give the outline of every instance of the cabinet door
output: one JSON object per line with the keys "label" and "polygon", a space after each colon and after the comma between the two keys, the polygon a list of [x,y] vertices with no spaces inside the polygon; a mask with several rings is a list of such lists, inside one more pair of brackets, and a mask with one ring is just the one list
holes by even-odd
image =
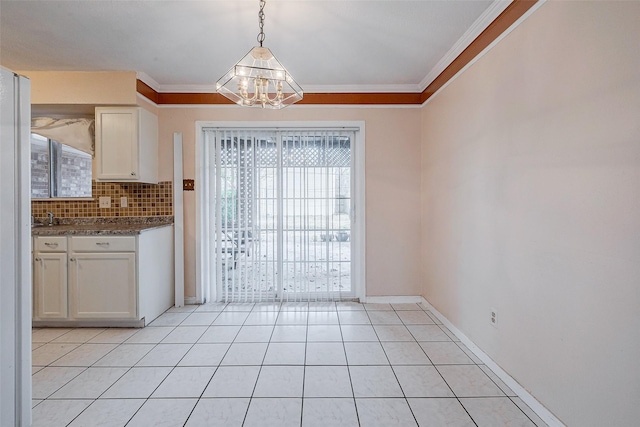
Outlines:
{"label": "cabinet door", "polygon": [[69,266],[70,278],[69,282],[71,318],[76,319],[133,319],[137,317],[135,253],[73,253],[70,255]]}
{"label": "cabinet door", "polygon": [[96,108],[96,145],[97,179],[106,180],[137,180],[139,173],[138,131],[139,127],[139,110],[135,108]]}
{"label": "cabinet door", "polygon": [[38,319],[60,319],[67,318],[68,314],[67,269],[67,253],[47,253],[37,252],[34,258],[34,317]]}

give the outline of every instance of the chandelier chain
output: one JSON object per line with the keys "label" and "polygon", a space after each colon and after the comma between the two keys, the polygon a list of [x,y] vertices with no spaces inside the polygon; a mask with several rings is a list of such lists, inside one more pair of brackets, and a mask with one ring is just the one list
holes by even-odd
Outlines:
{"label": "chandelier chain", "polygon": [[260,0],[260,7],[258,15],[259,19],[259,27],[260,31],[257,37],[257,41],[259,42],[261,48],[263,46],[263,42],[265,38],[264,29],[263,31],[264,23],[264,17],[265,19],[264,9],[266,2],[265,0]]}

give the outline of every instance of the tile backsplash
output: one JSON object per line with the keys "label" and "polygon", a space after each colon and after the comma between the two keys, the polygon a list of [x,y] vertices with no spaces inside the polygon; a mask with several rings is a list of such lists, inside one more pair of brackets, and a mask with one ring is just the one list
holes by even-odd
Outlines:
{"label": "tile backsplash", "polygon": [[[92,194],[93,200],[54,200],[50,199],[42,200],[32,199],[31,205],[32,215],[37,218],[45,218],[47,210],[51,212],[57,217],[115,217],[119,216],[128,217],[159,216],[168,216],[173,215],[172,194],[172,181],[164,181],[157,184],[126,183],[102,182],[92,181]],[[111,208],[99,208],[99,197],[111,196]],[[121,207],[121,197],[127,197],[127,207]]]}

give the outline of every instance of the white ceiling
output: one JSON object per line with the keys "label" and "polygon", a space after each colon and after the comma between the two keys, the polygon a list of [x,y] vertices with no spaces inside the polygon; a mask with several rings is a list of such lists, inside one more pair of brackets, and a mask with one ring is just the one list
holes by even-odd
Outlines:
{"label": "white ceiling", "polygon": [[[163,1],[157,0],[118,1],[96,0],[72,1],[42,0],[0,0],[0,64],[14,70],[76,70],[80,71],[137,70],[141,79],[158,91],[213,91],[215,81],[256,44],[258,0]],[[313,0],[269,0],[265,8],[265,46],[269,47],[307,92],[372,91],[421,91],[509,4],[510,0],[319,1]]]}

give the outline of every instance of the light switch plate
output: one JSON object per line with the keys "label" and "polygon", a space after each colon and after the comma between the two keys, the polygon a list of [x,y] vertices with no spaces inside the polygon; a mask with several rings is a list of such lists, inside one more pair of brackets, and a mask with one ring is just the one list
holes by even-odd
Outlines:
{"label": "light switch plate", "polygon": [[120,207],[128,207],[128,201],[127,197],[121,197],[120,200]]}
{"label": "light switch plate", "polygon": [[111,206],[111,197],[107,196],[101,196],[103,197],[99,197],[99,207],[102,208],[110,208]]}

